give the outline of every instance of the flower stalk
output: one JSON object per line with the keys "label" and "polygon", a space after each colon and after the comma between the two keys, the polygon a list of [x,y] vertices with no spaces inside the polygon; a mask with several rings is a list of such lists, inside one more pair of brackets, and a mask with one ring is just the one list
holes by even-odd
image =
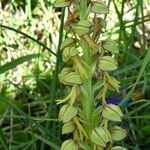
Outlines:
{"label": "flower stalk", "polygon": [[[118,52],[115,42],[109,39],[101,40],[101,37],[104,31],[106,31],[106,22],[101,16],[106,14],[109,12],[105,3],[101,0],[56,0],[55,5],[57,7],[67,7],[68,11],[68,15],[67,19],[65,23],[65,29],[69,34],[67,38],[63,41],[61,46],[63,61],[68,65],[61,72],[59,76],[60,82],[65,85],[69,87],[70,91],[66,97],[62,99],[57,100],[57,104],[61,104],[62,106],[59,113],[59,118],[63,123],[62,134],[70,134],[71,139],[65,140],[61,147],[61,150],[76,150],[80,149],[87,150],[93,150],[116,149],[118,146],[114,146],[114,142],[124,139],[126,135],[126,131],[117,125],[114,128],[112,122],[121,122],[123,114],[121,110],[117,105],[111,104],[106,104],[107,93],[108,91],[113,92],[119,92],[119,82],[113,77],[108,72],[113,71],[118,68],[118,64],[116,60],[113,56]],[[99,107],[96,107],[95,104],[99,101],[103,104]],[[119,135],[117,138],[117,134]]]}

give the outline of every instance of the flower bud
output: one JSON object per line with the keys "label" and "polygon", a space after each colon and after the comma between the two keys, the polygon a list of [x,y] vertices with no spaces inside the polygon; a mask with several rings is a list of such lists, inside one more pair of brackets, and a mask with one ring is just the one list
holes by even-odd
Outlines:
{"label": "flower bud", "polygon": [[123,140],[126,136],[126,130],[125,130],[122,128],[118,126],[113,126],[115,127],[110,128],[110,130],[109,130],[112,138],[114,142],[115,141],[119,141]]}
{"label": "flower bud", "polygon": [[103,56],[99,62],[99,69],[107,71],[112,71],[117,69],[118,65],[117,61],[113,58],[110,56]]}
{"label": "flower bud", "polygon": [[105,147],[107,142],[111,141],[111,137],[109,132],[106,128],[99,126],[100,127],[95,127],[91,132],[90,137],[94,144],[95,143],[97,145]]}
{"label": "flower bud", "polygon": [[60,110],[59,115],[60,120],[64,122],[62,123],[65,123],[69,121],[75,116],[77,115],[77,108],[73,106],[68,105],[70,104],[65,104],[65,106],[64,104]]}
{"label": "flower bud", "polygon": [[60,150],[79,150],[79,146],[78,145],[74,140],[70,139],[68,140],[67,140],[64,142],[63,143]]}
{"label": "flower bud", "polygon": [[111,121],[119,121],[117,122],[121,121],[121,116],[122,118],[123,114],[121,110],[117,105],[111,104],[105,104],[107,105],[103,108],[102,115],[103,117]]}
{"label": "flower bud", "polygon": [[75,129],[75,125],[73,121],[68,121],[70,122],[67,122],[63,125],[62,130],[62,134],[67,134],[73,132]]}
{"label": "flower bud", "polygon": [[127,148],[119,146],[114,146],[116,147],[112,147],[111,150],[129,150]]}

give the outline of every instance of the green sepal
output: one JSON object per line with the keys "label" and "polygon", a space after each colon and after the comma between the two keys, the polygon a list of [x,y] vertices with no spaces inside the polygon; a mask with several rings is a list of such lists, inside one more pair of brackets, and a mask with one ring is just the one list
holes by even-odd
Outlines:
{"label": "green sepal", "polygon": [[127,148],[120,146],[114,146],[116,147],[112,147],[111,150],[129,150]]}
{"label": "green sepal", "polygon": [[102,116],[107,119],[111,121],[115,121],[120,122],[122,117],[123,117],[123,114],[121,110],[117,105],[113,104],[106,104],[106,107],[105,105],[102,111]]}
{"label": "green sepal", "polygon": [[105,3],[101,1],[97,1],[99,2],[93,2],[91,9],[92,12],[100,14],[105,14],[109,12],[107,7]]}
{"label": "green sepal", "polygon": [[107,142],[111,141],[111,137],[109,132],[106,128],[99,126],[100,127],[95,127],[91,132],[90,137],[93,143],[95,143],[97,145],[101,146],[106,147]]}
{"label": "green sepal", "polygon": [[75,29],[75,31],[78,36],[82,36],[86,34],[90,31],[90,29],[86,27],[77,25]]}
{"label": "green sepal", "polygon": [[89,20],[80,20],[77,24],[77,26],[87,27],[87,28],[92,26],[94,24]]}
{"label": "green sepal", "polygon": [[67,122],[63,125],[62,130],[62,134],[67,134],[73,132],[75,129],[76,128],[75,125],[73,121],[68,121],[70,122]]}
{"label": "green sepal", "polygon": [[99,69],[107,71],[112,71],[117,69],[118,68],[118,64],[116,60],[110,56],[103,56],[99,62]]}
{"label": "green sepal", "polygon": [[62,145],[60,150],[79,150],[79,146],[78,145],[74,140],[70,139],[65,141],[64,141]]}
{"label": "green sepal", "polygon": [[71,38],[66,38],[62,43],[60,49],[60,50],[63,49],[68,46],[75,42],[75,39]]}
{"label": "green sepal", "polygon": [[66,110],[63,116],[63,123],[70,121],[73,117],[77,115],[77,108],[73,106],[69,106]]}
{"label": "green sepal", "polygon": [[70,2],[66,0],[56,0],[54,4],[54,7],[66,7],[70,5]]}
{"label": "green sepal", "polygon": [[102,42],[102,46],[104,49],[113,53],[118,53],[118,51],[117,46],[115,42],[109,39],[106,40]]}
{"label": "green sepal", "polygon": [[106,20],[102,19],[104,18],[99,18],[99,22],[101,27],[105,29],[106,29],[107,24]]}
{"label": "green sepal", "polygon": [[89,146],[85,143],[82,141],[77,141],[79,146],[81,150],[91,150]]}
{"label": "green sepal", "polygon": [[66,104],[62,106],[59,112],[59,120],[62,121],[63,121],[63,118],[64,114],[69,106],[70,105]]}
{"label": "green sepal", "polygon": [[115,126],[109,129],[113,142],[114,141],[119,141],[123,140],[126,136],[127,135],[126,130],[125,130],[122,128],[118,126]]}
{"label": "green sepal", "polygon": [[108,89],[112,91],[116,91],[119,92],[119,88],[120,88],[119,84],[120,82],[116,79],[114,77],[110,76],[107,74],[106,77],[106,81],[108,84]]}
{"label": "green sepal", "polygon": [[70,58],[75,56],[79,54],[79,52],[76,47],[66,47],[63,51],[62,55],[63,57],[63,61],[66,62],[70,60]]}
{"label": "green sepal", "polygon": [[72,71],[72,69],[70,68],[64,68],[59,75],[59,78],[60,82],[66,85],[74,86],[72,85],[77,84],[81,84],[82,83],[81,78],[79,74],[79,73]]}

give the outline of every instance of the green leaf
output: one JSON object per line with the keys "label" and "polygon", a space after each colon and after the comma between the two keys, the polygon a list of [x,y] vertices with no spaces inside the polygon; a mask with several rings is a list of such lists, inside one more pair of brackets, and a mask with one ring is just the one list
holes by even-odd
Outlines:
{"label": "green leaf", "polygon": [[56,150],[60,150],[59,146],[49,140],[45,138],[40,135],[36,134],[33,135],[39,140],[47,144],[48,145],[52,148]]}
{"label": "green leaf", "polygon": [[29,55],[23,56],[19,58],[12,60],[12,61],[5,64],[1,66],[0,67],[0,74],[1,74],[7,71],[16,67],[16,66],[21,64],[34,58],[36,58],[40,56],[37,54],[31,54]]}
{"label": "green leaf", "polygon": [[99,62],[99,69],[107,71],[111,71],[116,70],[118,66],[117,67],[118,64],[116,60],[110,56],[103,56]]}
{"label": "green leaf", "polygon": [[65,7],[70,5],[70,2],[66,0],[56,0],[56,3],[55,1],[54,7]]}
{"label": "green leaf", "polygon": [[108,13],[109,12],[107,7],[104,2],[100,1],[101,2],[94,2],[91,8],[91,11],[95,13],[104,14]]}

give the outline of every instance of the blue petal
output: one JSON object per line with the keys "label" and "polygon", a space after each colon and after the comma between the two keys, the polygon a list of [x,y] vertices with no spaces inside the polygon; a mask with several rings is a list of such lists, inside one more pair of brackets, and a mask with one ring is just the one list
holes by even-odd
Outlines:
{"label": "blue petal", "polygon": [[[106,101],[107,105],[108,104],[112,103],[110,104],[116,104],[116,105],[120,103],[122,100],[121,98],[107,98]],[[124,106],[129,106],[127,105],[133,101],[133,100],[130,99],[128,100],[124,103]],[[102,102],[100,100],[98,103],[97,101],[96,107],[100,107],[102,104]]]}

